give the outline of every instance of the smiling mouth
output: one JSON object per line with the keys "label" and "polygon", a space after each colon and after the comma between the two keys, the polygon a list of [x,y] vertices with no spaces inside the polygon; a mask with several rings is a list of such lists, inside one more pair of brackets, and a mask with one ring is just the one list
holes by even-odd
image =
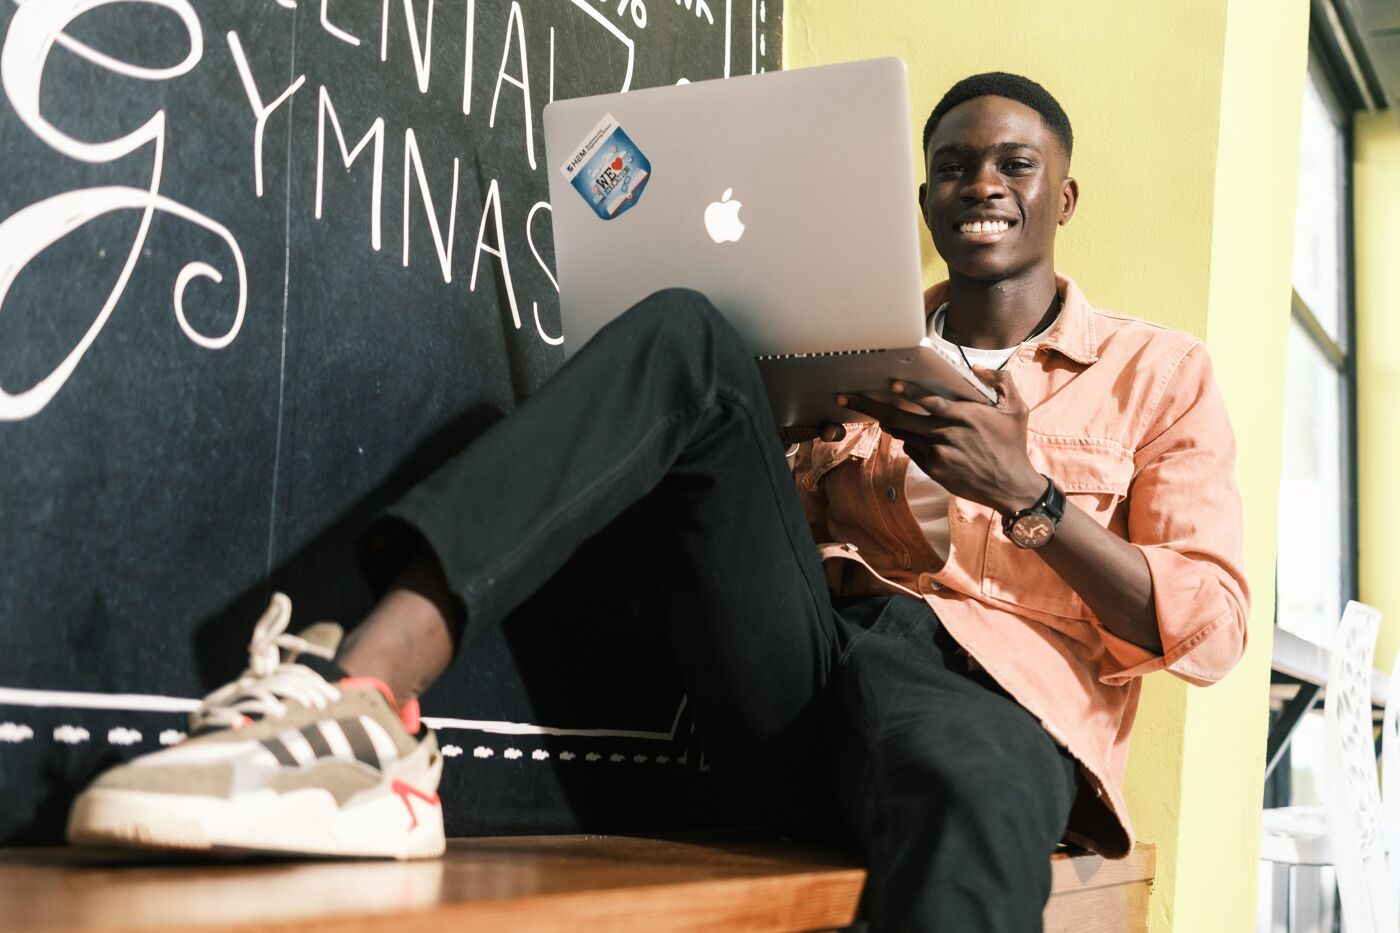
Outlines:
{"label": "smiling mouth", "polygon": [[966,235],[990,235],[1006,233],[1012,225],[1008,220],[993,220],[991,221],[977,221],[960,224],[956,228],[959,233]]}

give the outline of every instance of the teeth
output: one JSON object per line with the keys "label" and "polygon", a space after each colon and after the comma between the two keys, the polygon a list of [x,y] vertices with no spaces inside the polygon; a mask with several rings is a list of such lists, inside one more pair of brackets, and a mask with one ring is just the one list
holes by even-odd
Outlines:
{"label": "teeth", "polygon": [[993,233],[1004,232],[1009,229],[1010,224],[1006,221],[980,221],[960,225],[959,230],[964,233]]}

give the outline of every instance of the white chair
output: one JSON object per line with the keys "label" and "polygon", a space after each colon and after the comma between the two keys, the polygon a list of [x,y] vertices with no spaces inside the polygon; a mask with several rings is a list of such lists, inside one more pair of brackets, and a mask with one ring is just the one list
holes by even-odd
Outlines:
{"label": "white chair", "polygon": [[[1324,710],[1326,759],[1325,807],[1289,807],[1264,810],[1260,859],[1277,864],[1276,876],[1302,866],[1335,866],[1347,933],[1398,933],[1397,908],[1388,874],[1381,816],[1381,797],[1375,757],[1371,706],[1374,647],[1381,614],[1372,607],[1351,600],[1344,611],[1330,661]],[[1322,930],[1326,914],[1314,900],[1298,907],[1299,930]]]}
{"label": "white chair", "polygon": [[1381,763],[1383,823],[1387,854],[1388,876],[1392,896],[1400,894],[1400,652],[1397,653],[1390,670],[1389,685],[1383,721]]}

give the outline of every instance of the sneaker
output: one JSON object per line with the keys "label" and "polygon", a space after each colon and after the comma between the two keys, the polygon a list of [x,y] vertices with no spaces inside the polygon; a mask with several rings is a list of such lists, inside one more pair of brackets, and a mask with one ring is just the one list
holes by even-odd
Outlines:
{"label": "sneaker", "polygon": [[344,677],[332,662],[342,634],[339,626],[321,622],[296,635],[286,634],[291,614],[291,600],[278,592],[255,628],[249,650],[250,667],[237,680],[211,693],[191,715],[190,737],[178,745],[146,755],[103,773],[74,801],[66,832],[72,844],[225,852],[354,857],[426,858],[441,855],[445,844],[438,787],[443,762],[434,735],[420,724],[417,700],[399,706],[384,683],[371,678]]}

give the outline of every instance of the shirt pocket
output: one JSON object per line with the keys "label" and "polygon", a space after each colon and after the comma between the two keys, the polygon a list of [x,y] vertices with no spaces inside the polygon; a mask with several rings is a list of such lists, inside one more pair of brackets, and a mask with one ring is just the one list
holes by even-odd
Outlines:
{"label": "shirt pocket", "polygon": [[[1133,455],[1115,440],[1105,438],[1044,435],[1030,431],[1027,448],[1031,463],[1042,473],[1052,478],[1071,504],[1078,507],[1106,527],[1116,507],[1126,496],[1133,472]],[[1002,532],[1000,515],[994,515],[989,528],[985,553],[982,593],[999,601],[1069,619],[1089,619],[1092,615],[1080,596],[1033,550],[1018,548]]]}

